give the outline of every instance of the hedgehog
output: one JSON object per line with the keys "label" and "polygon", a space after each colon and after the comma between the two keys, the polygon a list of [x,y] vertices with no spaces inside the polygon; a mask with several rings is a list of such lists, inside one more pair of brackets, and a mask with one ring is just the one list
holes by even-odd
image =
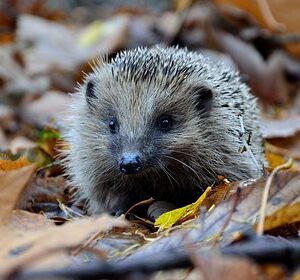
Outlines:
{"label": "hedgehog", "polygon": [[64,135],[69,148],[66,157],[66,170],[71,181],[78,189],[78,197],[85,200],[89,214],[109,213],[113,215],[120,215],[137,202],[150,198],[169,202],[179,207],[195,201],[208,186],[216,184],[221,175],[231,181],[260,177],[263,171],[264,159],[260,126],[259,111],[256,98],[251,94],[247,85],[243,83],[238,72],[221,60],[213,59],[202,54],[175,47],[164,47],[156,46],[149,48],[145,47],[119,52],[111,61],[100,59],[94,64],[92,73],[86,75],[84,81],[72,96],[70,115]]}

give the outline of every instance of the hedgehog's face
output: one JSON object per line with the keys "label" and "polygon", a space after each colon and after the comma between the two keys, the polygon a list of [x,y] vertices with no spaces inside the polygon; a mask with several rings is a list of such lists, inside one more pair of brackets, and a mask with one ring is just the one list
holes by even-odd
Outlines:
{"label": "hedgehog's face", "polygon": [[201,131],[206,124],[213,98],[211,90],[203,86],[191,86],[186,83],[174,91],[152,82],[146,89],[142,83],[133,83],[113,81],[112,77],[107,78],[103,77],[94,77],[87,81],[85,88],[88,111],[92,122],[99,123],[92,135],[99,135],[99,148],[102,156],[106,155],[106,160],[119,172],[127,175],[145,173],[150,170],[162,170],[168,167],[170,161],[172,165],[179,165],[195,148],[195,144],[201,135]]}

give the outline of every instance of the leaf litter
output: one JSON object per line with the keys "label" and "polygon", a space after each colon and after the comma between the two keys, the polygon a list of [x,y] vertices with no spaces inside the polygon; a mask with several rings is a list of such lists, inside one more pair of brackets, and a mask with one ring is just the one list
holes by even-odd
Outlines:
{"label": "leaf litter", "polygon": [[[213,279],[238,277],[242,279],[283,279],[285,272],[275,265],[276,271],[243,258],[236,259],[220,253],[224,248],[242,244],[242,240],[257,233],[285,238],[298,238],[300,219],[299,127],[298,122],[300,111],[296,101],[299,94],[299,40],[291,32],[300,31],[293,14],[287,17],[284,11],[296,9],[297,4],[287,5],[283,0],[276,3],[244,4],[240,1],[219,0],[214,3],[199,4],[192,1],[172,1],[174,5],[168,12],[161,10],[159,15],[142,9],[138,14],[125,5],[119,12],[111,12],[116,8],[94,7],[100,14],[104,11],[110,15],[102,18],[91,16],[90,8],[83,6],[81,11],[88,11],[87,17],[75,10],[48,11],[47,5],[19,3],[15,2],[9,6],[15,16],[9,20],[6,15],[7,4],[0,7],[0,13],[4,20],[0,24],[5,33],[0,36],[1,45],[0,86],[3,93],[0,98],[0,149],[0,199],[1,205],[0,218],[0,275],[8,278],[33,269],[43,271],[55,267],[68,268],[75,264],[91,263],[101,260],[106,264],[122,264],[141,261],[149,256],[167,254],[173,249],[181,249],[187,253],[195,270],[184,270],[185,275]],[[83,77],[82,70],[89,71],[88,61],[100,54],[113,58],[115,51],[140,45],[152,45],[162,42],[183,45],[197,49],[201,46],[207,47],[219,59],[225,59],[241,71],[261,103],[264,121],[264,137],[269,141],[266,145],[266,156],[271,174],[266,173],[262,179],[242,182],[229,182],[224,178],[219,178],[220,184],[206,189],[205,193],[194,203],[161,215],[154,224],[149,218],[127,212],[126,217],[136,217],[131,222],[106,216],[89,218],[85,215],[85,201],[74,202],[72,187],[65,176],[57,158],[61,127],[60,118],[67,116],[65,108],[70,98],[66,93]],[[131,210],[152,204],[150,200],[136,205]],[[290,156],[295,160],[292,166],[284,165]],[[224,2],[235,5],[224,7]],[[291,167],[283,172],[282,166]],[[222,51],[222,56],[213,51]],[[213,255],[207,254],[207,250],[212,251]],[[174,279],[179,274],[175,270]]]}

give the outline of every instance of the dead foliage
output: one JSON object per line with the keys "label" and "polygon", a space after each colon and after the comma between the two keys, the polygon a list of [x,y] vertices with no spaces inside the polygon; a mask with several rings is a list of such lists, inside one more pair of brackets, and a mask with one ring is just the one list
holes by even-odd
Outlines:
{"label": "dead foliage", "polygon": [[[299,169],[300,151],[300,100],[299,96],[300,68],[300,33],[298,1],[246,1],[232,0],[198,1],[149,1],[142,7],[128,1],[117,7],[113,1],[75,5],[75,1],[57,1],[53,6],[47,1],[18,1],[4,0],[0,5],[0,243],[0,274],[2,279],[47,279],[66,278],[107,279],[145,277],[156,279],[254,279],[284,279],[289,276],[293,279],[299,279],[300,255],[299,235],[300,215],[300,173]],[[61,135],[61,120],[68,117],[67,106],[71,98],[68,94],[90,69],[90,62],[100,55],[108,59],[114,57],[117,51],[142,45],[150,46],[155,44],[186,46],[190,49],[204,52],[213,59],[223,60],[239,71],[257,97],[262,109],[266,156],[268,163],[265,175],[261,179],[242,182],[231,182],[220,176],[218,185],[210,186],[195,203],[176,209],[170,204],[149,199],[132,206],[123,217],[115,218],[109,216],[87,217],[85,203],[74,199],[75,190],[64,174],[58,150],[65,148]]]}

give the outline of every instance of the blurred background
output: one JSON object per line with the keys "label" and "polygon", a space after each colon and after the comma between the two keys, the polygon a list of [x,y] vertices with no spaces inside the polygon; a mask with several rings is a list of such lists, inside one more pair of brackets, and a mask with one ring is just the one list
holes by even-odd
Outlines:
{"label": "blurred background", "polygon": [[89,61],[101,55],[111,58],[119,51],[125,49],[160,44],[165,46],[176,45],[192,50],[204,52],[214,59],[223,59],[241,72],[243,78],[258,98],[262,111],[264,137],[268,140],[266,147],[270,163],[275,165],[289,156],[300,159],[300,96],[299,92],[300,72],[300,0],[289,1],[285,0],[181,0],[168,1],[164,0],[140,1],[136,0],[116,1],[101,0],[87,1],[81,0],[49,1],[29,0],[1,0],[0,5],[0,150],[5,157],[12,157],[30,151],[31,160],[42,161],[41,165],[53,161],[56,155],[56,140],[60,138],[60,120],[67,114],[65,108],[69,101],[68,93],[73,91],[77,83],[82,81],[83,74],[90,71]]}

